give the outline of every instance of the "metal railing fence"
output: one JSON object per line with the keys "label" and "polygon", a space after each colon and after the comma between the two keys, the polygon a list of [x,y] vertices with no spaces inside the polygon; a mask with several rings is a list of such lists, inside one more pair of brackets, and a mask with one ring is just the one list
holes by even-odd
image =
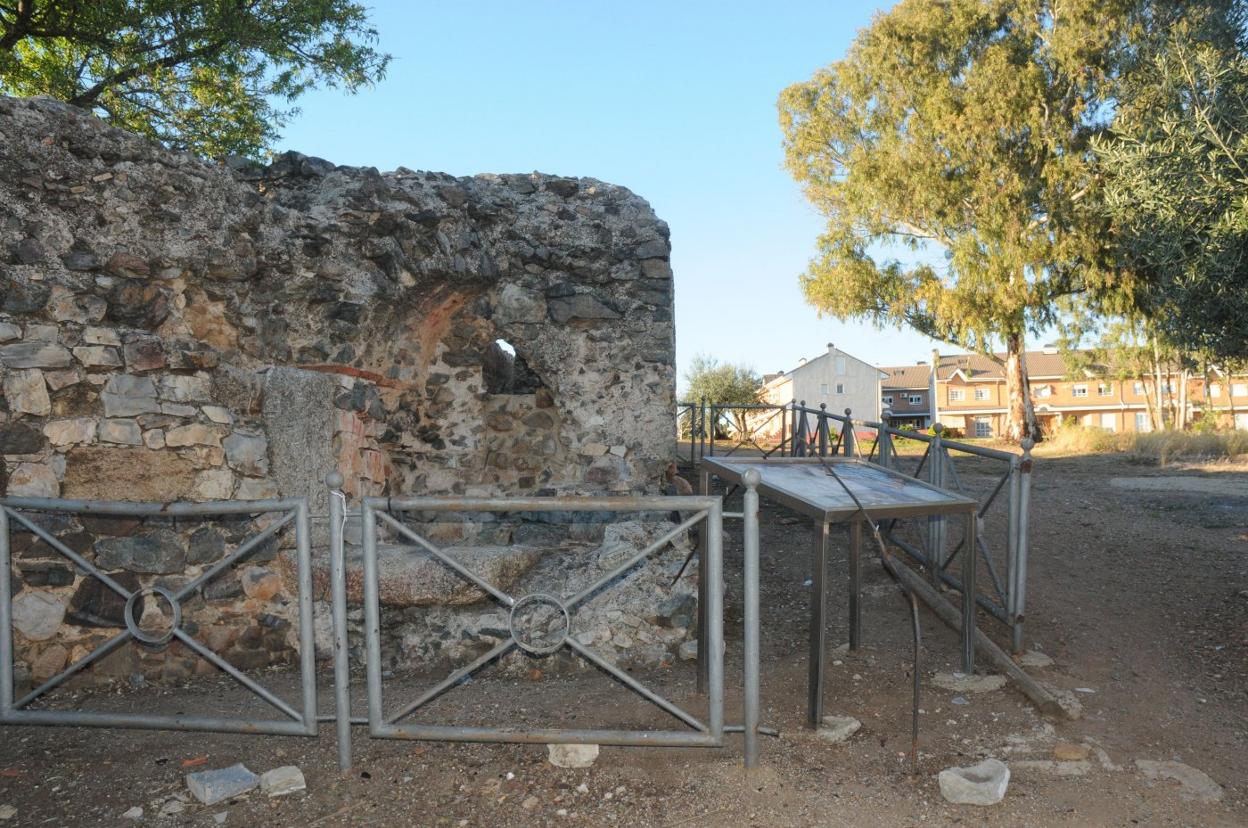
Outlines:
{"label": "metal railing fence", "polygon": [[[312,582],[308,505],[304,498],[248,501],[151,503],[23,498],[0,498],[0,723],[16,725],[47,725],[207,731],[256,734],[316,736],[318,725],[313,630]],[[290,705],[183,629],[181,604],[193,597],[214,579],[264,545],[293,521],[296,537],[301,702]],[[10,522],[19,523],[85,574],[124,600],[124,630],[15,700]],[[83,670],[130,642],[160,650],[175,642],[216,667],[284,715],[279,720],[178,714],[173,716],[79,710],[33,709],[29,706]],[[280,516],[261,531],[239,543],[235,549],[179,588],[150,587],[130,590],[39,525],[27,512],[154,518],[206,518],[226,516],[276,514]],[[158,635],[143,628],[135,617],[136,604],[150,596],[169,605],[170,628]]]}

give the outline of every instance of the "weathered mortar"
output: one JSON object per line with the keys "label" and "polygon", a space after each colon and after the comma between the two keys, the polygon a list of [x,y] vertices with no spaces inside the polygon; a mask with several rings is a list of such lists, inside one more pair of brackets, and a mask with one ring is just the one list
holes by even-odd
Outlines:
{"label": "weathered mortar", "polygon": [[[325,511],[324,473],[336,467],[345,474],[348,495],[652,492],[671,448],[674,383],[671,273],[667,227],[637,195],[598,181],[531,174],[458,178],[436,173],[349,168],[290,153],[266,168],[205,163],[158,147],[53,101],[0,98],[0,446],[0,494],[158,500],[309,496],[314,513]],[[227,551],[217,546],[145,572],[139,558],[191,546],[197,525],[94,527],[52,519],[48,525],[99,564],[132,571],[139,584],[190,577]],[[234,650],[285,658],[292,639],[293,584],[277,575],[276,595],[221,596],[186,610],[191,625],[229,623]],[[18,567],[25,610],[50,620],[89,585],[26,534],[30,567]],[[487,529],[475,521],[427,526],[447,543],[563,542],[569,534],[501,520]],[[29,663],[71,660],[91,629],[67,622],[48,638],[19,635],[19,655]],[[233,544],[255,527],[218,523],[212,528]],[[278,566],[245,573],[257,582],[285,569]],[[106,543],[122,543],[124,550],[100,561]],[[501,338],[516,348],[513,362],[494,343]],[[150,660],[173,661],[175,648]]]}

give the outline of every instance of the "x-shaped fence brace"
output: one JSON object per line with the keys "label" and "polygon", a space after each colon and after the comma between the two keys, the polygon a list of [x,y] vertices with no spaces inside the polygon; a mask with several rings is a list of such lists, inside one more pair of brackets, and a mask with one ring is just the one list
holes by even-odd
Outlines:
{"label": "x-shaped fence brace", "polygon": [[[603,743],[718,745],[722,742],[722,662],[718,688],[712,689],[710,723],[704,722],[660,695],[577,640],[571,633],[576,609],[697,523],[708,520],[716,506],[708,507],[705,498],[664,498],[665,510],[679,509],[684,501],[694,501],[701,508],[605,574],[571,595],[555,596],[539,592],[516,597],[491,584],[389,513],[390,505],[386,500],[364,500],[366,619],[369,636],[370,729],[374,736],[405,738],[431,738],[482,741],[574,741],[579,737]],[[378,520],[426,551],[455,573],[510,610],[509,637],[467,665],[458,669],[391,714],[381,712],[379,644],[377,633],[378,596],[376,590],[376,526]],[[672,734],[673,739],[662,740],[663,731],[607,731],[549,730],[526,734],[515,730],[487,728],[423,727],[404,729],[400,722],[492,662],[518,649],[534,656],[548,655],[566,647],[633,691],[699,733],[704,739],[680,741],[676,737],[696,734]],[[533,629],[532,615],[543,615],[547,621],[554,620],[555,630],[547,622],[545,631]],[[722,626],[722,596],[707,623]],[[428,509],[417,502],[403,511]],[[722,564],[710,577],[721,579]],[[631,503],[627,511],[646,511]],[[563,509],[559,505],[545,505],[545,509]]]}
{"label": "x-shaped fence brace", "polygon": [[[5,704],[0,704],[0,721],[51,724],[148,727],[196,730],[234,730],[240,732],[316,735],[315,688],[311,657],[311,592],[306,501],[257,501],[249,514],[278,513],[282,516],[238,545],[233,551],[176,591],[157,586],[130,590],[18,510],[171,517],[200,517],[241,512],[240,508],[219,512],[211,511],[212,504],[155,504],[55,501],[13,498],[0,505],[0,579],[5,590],[0,600],[4,610],[0,625],[0,676]],[[235,667],[182,628],[182,603],[192,597],[212,580],[277,535],[294,520],[296,524],[299,550],[300,610],[304,714]],[[124,600],[123,618],[125,629],[20,698],[12,701],[12,617],[7,585],[10,576],[10,543],[8,523],[11,518]],[[292,720],[201,719],[187,716],[161,717],[138,714],[100,714],[82,711],[24,710],[32,703],[131,640],[155,650],[166,647],[175,640],[216,667]],[[150,595],[168,604],[171,622],[168,630],[158,634],[143,629],[135,618],[136,607]]]}

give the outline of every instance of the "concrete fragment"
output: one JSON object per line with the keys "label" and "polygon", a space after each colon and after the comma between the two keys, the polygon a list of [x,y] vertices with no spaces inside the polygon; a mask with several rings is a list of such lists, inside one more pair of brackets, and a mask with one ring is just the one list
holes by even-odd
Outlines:
{"label": "concrete fragment", "polygon": [[958,672],[939,672],[933,678],[933,684],[940,688],[959,693],[978,693],[996,691],[1005,686],[1006,680],[1004,676],[996,674],[966,674]]}
{"label": "concrete fragment", "polygon": [[861,727],[861,722],[855,718],[849,716],[827,715],[822,718],[821,724],[817,731],[818,738],[823,741],[834,744],[843,743],[853,736]]}
{"label": "concrete fragment", "polygon": [[551,764],[563,768],[587,768],[593,765],[599,754],[599,746],[595,744],[548,744],[548,758]]}
{"label": "concrete fragment", "polygon": [[1213,803],[1221,800],[1224,792],[1222,787],[1204,772],[1180,762],[1137,759],[1135,763],[1138,769],[1150,780],[1174,780],[1180,784],[1180,798],[1204,803]]}
{"label": "concrete fragment", "polygon": [[296,766],[282,766],[263,773],[260,777],[259,783],[261,791],[272,797],[282,796],[301,791],[306,790],[306,781],[300,768]]}
{"label": "concrete fragment", "polygon": [[1004,798],[1010,777],[1009,768],[1001,761],[989,758],[974,766],[949,768],[939,772],[938,779],[941,795],[950,803],[986,806],[999,803]]}
{"label": "concrete fragment", "polygon": [[209,770],[188,774],[186,780],[188,788],[193,796],[205,805],[212,805],[255,789],[259,784],[259,778],[241,763],[222,769]]}

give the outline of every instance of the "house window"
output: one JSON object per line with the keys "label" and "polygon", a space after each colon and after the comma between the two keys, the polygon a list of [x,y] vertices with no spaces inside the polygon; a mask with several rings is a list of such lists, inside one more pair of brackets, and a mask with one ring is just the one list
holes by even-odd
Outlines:
{"label": "house window", "polygon": [[1234,383],[1232,386],[1232,396],[1248,396],[1248,384],[1242,383]]}
{"label": "house window", "polygon": [[823,383],[820,387],[820,391],[822,395],[827,396],[829,391],[829,387],[827,383]]}
{"label": "house window", "polygon": [[1097,390],[1098,396],[1107,397],[1112,396],[1113,391],[1111,383],[1100,383]]}
{"label": "house window", "polygon": [[893,403],[893,395],[884,395],[882,398],[883,404],[891,406]]}
{"label": "house window", "polygon": [[922,395],[909,395],[907,400],[910,405],[921,405],[923,401]]}
{"label": "house window", "polygon": [[1138,380],[1133,382],[1132,387],[1133,394],[1141,396],[1145,394],[1145,387],[1143,382]]}
{"label": "house window", "polygon": [[990,390],[985,387],[978,387],[974,389],[974,399],[979,400],[988,400],[990,397]]}
{"label": "house window", "polygon": [[1221,388],[1220,384],[1215,383],[1210,385],[1210,394],[1211,398],[1219,398],[1221,395]]}
{"label": "house window", "polygon": [[844,375],[846,372],[846,358],[843,356],[837,356],[835,359],[835,371],[837,375]]}
{"label": "house window", "polygon": [[974,422],[974,433],[976,438],[989,438],[993,436],[991,419],[983,417],[981,418],[976,418]]}
{"label": "house window", "polygon": [[1162,383],[1162,394],[1170,394],[1174,393],[1174,389],[1172,381],[1167,380]]}
{"label": "house window", "polygon": [[1080,397],[1088,397],[1088,386],[1085,384],[1075,384],[1072,389],[1072,396],[1077,398]]}
{"label": "house window", "polygon": [[1151,423],[1150,418],[1147,412],[1136,412],[1134,416],[1135,426],[1135,431],[1142,433],[1146,433],[1151,431]]}
{"label": "house window", "polygon": [[1038,398],[1049,398],[1052,394],[1052,386],[1044,385],[1034,389],[1033,395]]}
{"label": "house window", "polygon": [[949,401],[961,401],[965,399],[965,393],[964,389],[956,388],[950,388],[948,392]]}
{"label": "house window", "polygon": [[1100,415],[1100,426],[1104,429],[1113,432],[1117,430],[1117,415],[1113,412],[1105,412]]}
{"label": "house window", "polygon": [[1248,430],[1248,413],[1236,413],[1234,416],[1235,428],[1241,430]]}
{"label": "house window", "polygon": [[836,383],[836,389],[835,393],[842,396],[845,392],[845,387],[843,383]]}

